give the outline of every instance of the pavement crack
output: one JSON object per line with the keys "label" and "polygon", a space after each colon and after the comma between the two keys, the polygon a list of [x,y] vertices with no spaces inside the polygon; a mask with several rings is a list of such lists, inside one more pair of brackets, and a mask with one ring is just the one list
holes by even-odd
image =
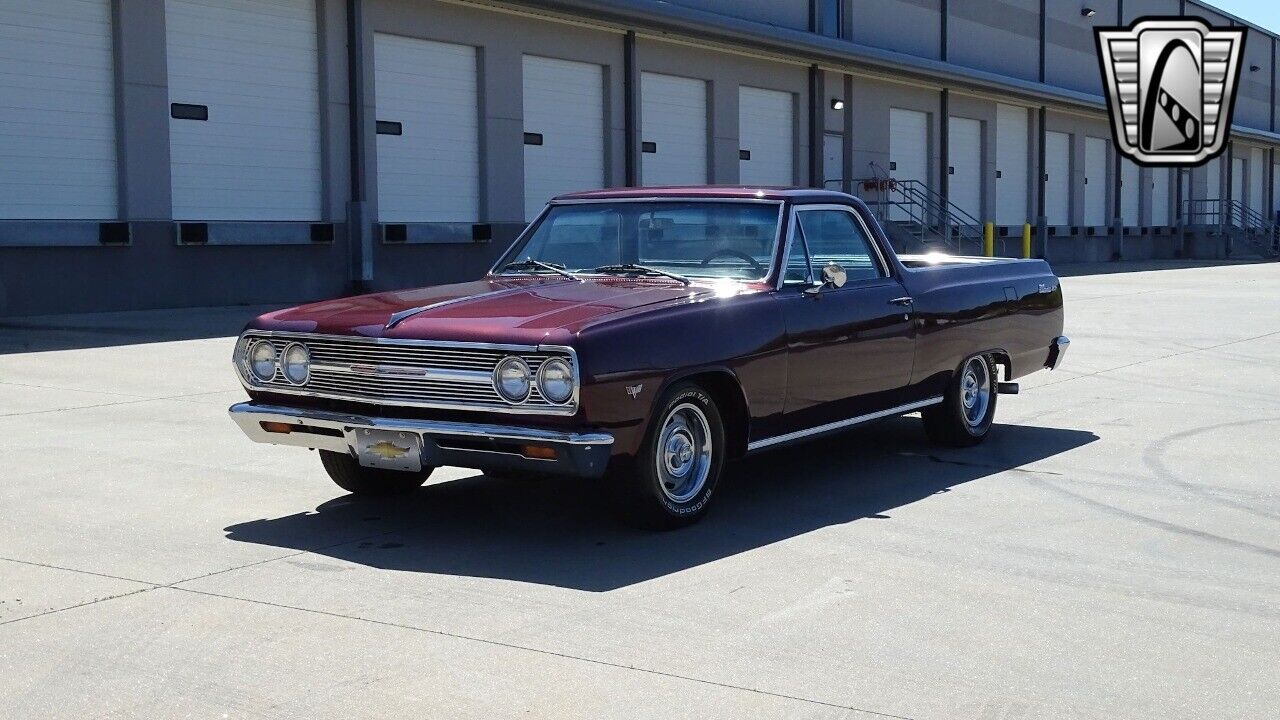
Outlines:
{"label": "pavement crack", "polygon": [[394,628],[514,650],[617,669],[631,671],[731,690],[754,693],[759,695],[865,714],[871,716],[896,720],[914,720],[909,717],[810,698],[648,668],[495,640],[406,624],[334,612],[181,587],[170,587],[172,590],[294,611]]}
{"label": "pavement crack", "polygon": [[159,586],[151,586],[103,597],[88,601],[64,607],[52,609],[31,615],[4,621],[0,621],[0,626],[4,626],[71,610],[85,607],[116,599],[140,594],[158,589]]}

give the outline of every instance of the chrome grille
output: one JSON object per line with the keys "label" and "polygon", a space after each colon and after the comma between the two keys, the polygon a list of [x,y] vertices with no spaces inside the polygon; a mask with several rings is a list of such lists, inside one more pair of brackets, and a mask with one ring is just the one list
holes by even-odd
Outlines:
{"label": "chrome grille", "polygon": [[[534,347],[394,340],[248,331],[237,345],[237,366],[247,387],[274,392],[391,405],[549,414],[571,414],[576,407],[576,393],[566,405],[551,403],[541,396],[535,382],[527,399],[521,404],[510,404],[499,396],[492,383],[492,374],[499,361],[508,356],[522,357],[535,376],[543,362],[556,356],[568,360],[577,375],[576,359],[568,347],[541,351]],[[255,340],[270,340],[277,349],[277,357],[290,342],[306,345],[311,357],[310,378],[301,386],[289,383],[278,366],[273,379],[262,383],[247,372],[242,360],[247,347]]]}

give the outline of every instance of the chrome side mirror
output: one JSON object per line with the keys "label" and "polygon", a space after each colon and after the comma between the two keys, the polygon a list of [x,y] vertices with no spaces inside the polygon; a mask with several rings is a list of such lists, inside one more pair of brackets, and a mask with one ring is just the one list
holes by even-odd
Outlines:
{"label": "chrome side mirror", "polygon": [[814,280],[811,285],[804,290],[805,294],[811,296],[817,296],[826,288],[839,289],[845,285],[847,281],[847,273],[841,266],[833,262],[823,267],[821,280]]}
{"label": "chrome side mirror", "polygon": [[824,284],[837,289],[843,287],[847,281],[847,273],[841,266],[833,262],[824,267],[822,272]]}

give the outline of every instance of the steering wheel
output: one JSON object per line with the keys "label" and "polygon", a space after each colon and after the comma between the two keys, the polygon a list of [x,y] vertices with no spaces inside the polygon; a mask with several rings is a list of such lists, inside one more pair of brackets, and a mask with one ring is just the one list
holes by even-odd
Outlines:
{"label": "steering wheel", "polygon": [[730,248],[722,248],[714,251],[703,259],[700,264],[705,267],[715,258],[723,256],[731,256],[745,261],[750,264],[755,271],[763,274],[765,269],[754,257],[742,251]]}

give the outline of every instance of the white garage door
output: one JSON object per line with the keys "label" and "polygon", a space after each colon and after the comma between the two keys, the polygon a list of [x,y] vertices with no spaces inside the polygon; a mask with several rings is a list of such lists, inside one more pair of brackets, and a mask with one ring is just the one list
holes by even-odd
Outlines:
{"label": "white garage door", "polygon": [[950,178],[948,187],[949,191],[949,201],[978,221],[983,221],[981,202],[982,192],[982,158],[981,125],[980,121],[966,118],[952,117],[949,124],[949,154]]}
{"label": "white garage door", "polygon": [[1107,190],[1107,156],[1108,140],[1086,136],[1085,153],[1085,174],[1083,224],[1087,226],[1102,227],[1107,225],[1106,212]]}
{"label": "white garage door", "polygon": [[[896,180],[915,180],[927,186],[929,182],[928,133],[928,113],[896,108],[890,108],[890,121],[889,175]],[[890,213],[890,220],[908,220],[908,213],[894,206]]]}
{"label": "white garage door", "polygon": [[111,8],[111,0],[6,0],[0,4],[0,219],[112,219],[118,216]]}
{"label": "white garage door", "polygon": [[[1222,187],[1222,166],[1223,156],[1210,161],[1204,165],[1206,184],[1203,199],[1214,200],[1225,198],[1225,193]],[[1203,221],[1211,224],[1218,222],[1217,212],[1212,212],[1205,216]],[[1199,209],[1202,211],[1212,209],[1218,206],[1211,203],[1201,203]]]}
{"label": "white garage door", "polygon": [[1046,215],[1048,225],[1062,226],[1070,224],[1070,186],[1071,182],[1070,167],[1070,136],[1066,133],[1047,131],[1045,135],[1046,149],[1045,173],[1047,177],[1046,184]]}
{"label": "white garage door", "polygon": [[652,73],[641,73],[642,151],[642,181],[644,185],[699,185],[708,182],[707,147],[707,86],[706,81]]}
{"label": "white garage door", "polygon": [[480,163],[476,49],[471,46],[422,40],[384,34],[375,34],[375,104],[379,129],[377,137],[378,213],[380,222],[475,222],[479,220],[479,181]]}
{"label": "white garage door", "polygon": [[1168,168],[1152,168],[1151,173],[1152,190],[1151,199],[1151,225],[1157,227],[1170,225],[1169,218],[1169,205],[1171,174]]}
{"label": "white garage door", "polygon": [[1027,222],[1030,216],[1027,206],[1030,173],[1028,169],[1029,158],[1028,123],[1028,111],[1024,108],[1000,104],[997,108],[996,155],[996,222],[1001,225],[1020,225]]}
{"label": "white garage door", "polygon": [[317,39],[317,12],[314,0],[274,0],[269,3],[217,0],[165,0],[170,103],[197,109],[207,108],[207,120],[170,118],[170,137],[174,218],[196,220],[272,220],[315,221],[321,218],[321,174]]}
{"label": "white garage door", "polygon": [[740,182],[745,185],[763,185],[790,186],[795,183],[793,164],[795,140],[794,101],[792,93],[744,87],[739,90]]}
{"label": "white garage door", "polygon": [[1139,209],[1140,187],[1140,173],[1137,165],[1124,158],[1121,162],[1121,216],[1124,227],[1137,227],[1140,223]]}
{"label": "white garage door", "polygon": [[604,70],[600,65],[525,55],[523,64],[524,181],[525,218],[531,221],[550,198],[566,192],[595,189],[605,183],[604,154]]}
{"label": "white garage door", "polygon": [[824,188],[834,190],[842,190],[844,177],[844,139],[843,134],[827,133],[824,135],[823,156],[824,180]]}
{"label": "white garage door", "polygon": [[1280,164],[1275,164],[1272,168],[1272,183],[1273,213],[1280,213]]}
{"label": "white garage door", "polygon": [[1266,168],[1264,152],[1261,148],[1254,148],[1250,150],[1249,171],[1249,190],[1247,204],[1254,211],[1265,216],[1265,184],[1266,180],[1265,173]]}
{"label": "white garage door", "polygon": [[1230,195],[1232,199],[1245,202],[1246,198],[1245,173],[1245,159],[1236,157],[1232,158],[1231,169],[1231,180]]}

